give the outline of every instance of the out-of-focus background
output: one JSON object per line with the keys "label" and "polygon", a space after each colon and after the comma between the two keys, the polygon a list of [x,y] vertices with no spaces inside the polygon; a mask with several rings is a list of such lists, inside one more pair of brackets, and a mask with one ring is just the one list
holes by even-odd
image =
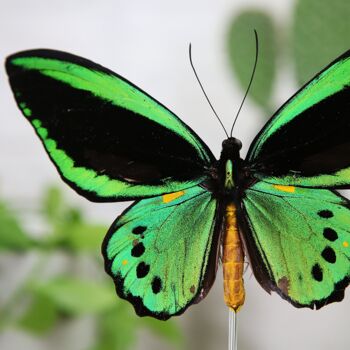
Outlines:
{"label": "out-of-focus background", "polygon": [[[229,129],[248,82],[254,59],[254,28],[258,30],[260,41],[260,53],[258,69],[251,93],[244,106],[233,135],[242,140],[244,155],[252,139],[275,109],[316,72],[350,47],[350,4],[348,0],[236,0],[166,1],[158,0],[138,1],[104,0],[47,1],[43,0],[2,0],[0,4],[0,55],[2,62],[7,55],[20,50],[43,47],[68,51],[90,59],[112,69],[133,82],[170,108],[195,130],[218,157],[224,135],[203,97],[191,70],[188,57],[188,44],[192,42],[194,63],[210,97],[225,125]],[[189,308],[184,315],[165,322],[136,317],[131,306],[115,296],[113,282],[103,272],[100,244],[109,225],[128,204],[101,204],[91,203],[80,197],[62,183],[30,126],[21,115],[14,102],[5,74],[4,68],[0,68],[1,121],[0,126],[0,349],[54,350],[201,349],[225,349],[227,345],[227,310],[223,302],[222,278],[220,269],[215,285],[205,300]],[[345,300],[317,311],[295,309],[276,295],[268,296],[257,283],[248,267],[245,277],[247,293],[246,303],[239,315],[239,350],[306,349],[348,349],[348,335],[350,315],[350,296],[346,295]]]}

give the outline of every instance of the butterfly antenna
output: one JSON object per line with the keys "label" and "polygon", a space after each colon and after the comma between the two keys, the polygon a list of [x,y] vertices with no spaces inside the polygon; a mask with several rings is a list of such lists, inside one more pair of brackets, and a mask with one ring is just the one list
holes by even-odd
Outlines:
{"label": "butterfly antenna", "polygon": [[199,78],[195,68],[193,64],[192,57],[191,42],[189,45],[189,57],[191,66],[197,80],[206,99],[210,106],[216,117],[223,129],[227,137],[228,139],[229,137],[229,136],[221,120],[216,112],[209,99],[207,95]]}
{"label": "butterfly antenna", "polygon": [[252,72],[250,80],[245,94],[237,113],[234,120],[233,124],[231,128],[230,135],[232,137],[233,128],[234,128],[236,122],[243,105],[247,96],[253,81],[257,65],[258,59],[258,51],[259,47],[258,40],[258,35],[256,30],[254,29],[255,38],[256,50],[255,61]]}

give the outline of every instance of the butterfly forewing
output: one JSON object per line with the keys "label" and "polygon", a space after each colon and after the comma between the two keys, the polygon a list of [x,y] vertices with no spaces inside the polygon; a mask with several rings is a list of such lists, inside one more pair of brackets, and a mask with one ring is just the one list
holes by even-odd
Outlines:
{"label": "butterfly forewing", "polygon": [[350,186],[350,114],[350,50],[332,63],[301,89],[270,119],[250,147],[247,158],[249,164],[255,177],[271,183],[313,187],[328,187],[338,188]]}
{"label": "butterfly forewing", "polygon": [[88,60],[66,53],[50,50],[33,50],[16,54],[7,58],[6,67],[16,100],[25,117],[31,122],[51,159],[55,164],[63,179],[81,194],[91,200],[100,201],[111,201],[145,197],[180,190],[201,182],[205,178],[204,173],[215,158],[197,135],[169,110],[145,93],[118,75]]}

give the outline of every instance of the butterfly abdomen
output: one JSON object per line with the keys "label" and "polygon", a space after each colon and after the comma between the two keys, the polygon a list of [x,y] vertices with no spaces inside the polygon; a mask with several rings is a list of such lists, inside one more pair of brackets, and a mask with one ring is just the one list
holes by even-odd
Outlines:
{"label": "butterfly abdomen", "polygon": [[241,242],[239,235],[236,218],[236,209],[235,204],[231,203],[226,206],[225,215],[225,233],[223,245],[223,259],[224,291],[224,298],[226,305],[237,312],[244,303],[245,298],[245,294],[243,280],[243,273],[244,255]]}

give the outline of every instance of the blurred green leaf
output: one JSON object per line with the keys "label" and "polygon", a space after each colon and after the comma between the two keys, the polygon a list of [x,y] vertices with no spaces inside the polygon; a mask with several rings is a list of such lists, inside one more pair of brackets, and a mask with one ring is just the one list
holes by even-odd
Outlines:
{"label": "blurred green leaf", "polygon": [[42,209],[45,217],[51,224],[60,226],[68,224],[77,223],[82,220],[82,215],[80,209],[70,207],[65,201],[63,197],[60,189],[56,187],[49,187],[46,191],[43,197],[42,204]]}
{"label": "blurred green leaf", "polygon": [[78,251],[90,251],[94,253],[100,253],[100,248],[104,237],[108,229],[106,226],[100,225],[96,225],[84,223],[81,224],[71,225],[65,238],[64,244],[65,244],[71,249]]}
{"label": "blurred green leaf", "polygon": [[268,112],[271,107],[271,99],[276,73],[276,61],[277,43],[275,31],[272,20],[268,14],[255,10],[246,11],[235,17],[230,27],[228,35],[228,46],[230,62],[234,72],[239,81],[243,91],[245,92],[248,86],[252,71],[256,54],[255,43],[254,29],[256,29],[259,39],[259,56],[257,68],[254,80],[249,95],[256,102]]}
{"label": "blurred green leaf", "polygon": [[16,250],[21,251],[27,249],[33,245],[33,240],[28,237],[25,233],[15,215],[8,209],[4,203],[0,202],[0,250]]}
{"label": "blurred green leaf", "polygon": [[140,327],[147,328],[156,335],[178,346],[183,344],[183,338],[180,329],[175,321],[171,320],[164,322],[148,317],[143,317],[141,318],[136,315],[132,306],[125,301],[121,301],[117,306],[102,314],[98,320],[98,342],[91,350],[108,350],[112,349],[117,350],[122,350],[131,349],[136,340],[136,332]]}
{"label": "blurred green leaf", "polygon": [[121,301],[118,306],[111,309],[98,318],[97,322],[98,332],[98,340],[92,350],[126,350],[131,348],[136,341],[136,333],[139,328],[139,318],[135,315],[131,306],[124,301]]}
{"label": "blurred green leaf", "polygon": [[25,331],[39,335],[43,335],[52,329],[54,326],[58,317],[58,313],[54,302],[50,299],[44,296],[40,295],[35,295],[34,299],[29,307],[26,311],[22,318],[19,320],[18,325],[20,327]]}
{"label": "blurred green leaf", "polygon": [[175,344],[179,345],[183,342],[183,338],[182,333],[179,327],[176,322],[177,321],[171,320],[165,321],[167,322],[157,320],[153,318],[147,317],[146,317],[142,319],[142,324],[148,328],[153,332],[158,335]]}
{"label": "blurred green leaf", "polygon": [[54,222],[61,219],[62,216],[65,209],[63,200],[61,192],[58,187],[51,187],[46,190],[46,191],[44,195],[42,204],[43,212],[46,217],[50,222]]}
{"label": "blurred green leaf", "polygon": [[[73,277],[73,273],[69,271],[63,276],[47,281],[42,281],[41,272],[47,259],[57,247],[73,260],[80,252],[84,252],[84,257],[90,257],[92,262],[96,262],[96,252],[100,252],[101,243],[107,230],[106,226],[88,223],[80,210],[67,205],[57,188],[50,188],[45,195],[40,213],[47,222],[50,233],[33,242],[26,236],[14,215],[0,201],[0,250],[4,246],[13,248],[36,246],[36,253],[42,257],[28,275],[23,284],[1,310],[0,327],[4,328],[14,324],[27,332],[37,335],[44,336],[57,325],[57,320],[64,321],[63,316],[74,318],[88,314],[96,318],[97,340],[91,350],[123,350],[132,349],[137,338],[137,333],[140,328],[147,328],[156,334],[176,344],[181,344],[180,332],[175,323],[169,321],[165,323],[155,320],[137,317],[132,306],[128,303],[118,298],[112,285],[105,283],[103,279],[99,281],[94,280],[83,280]],[[31,302],[26,310],[19,317],[15,306],[24,299],[28,298],[28,294],[32,297]]]}
{"label": "blurred green leaf", "polygon": [[312,78],[318,72],[349,48],[350,18],[350,11],[349,0],[298,0],[295,9],[293,27],[293,53],[295,61],[297,78],[299,83],[303,84]]}
{"label": "blurred green leaf", "polygon": [[76,279],[72,277],[61,277],[48,282],[39,284],[34,287],[37,293],[52,301],[58,309],[71,315],[94,314],[102,312],[114,306],[118,301],[114,290],[111,286],[95,281],[89,281]]}

